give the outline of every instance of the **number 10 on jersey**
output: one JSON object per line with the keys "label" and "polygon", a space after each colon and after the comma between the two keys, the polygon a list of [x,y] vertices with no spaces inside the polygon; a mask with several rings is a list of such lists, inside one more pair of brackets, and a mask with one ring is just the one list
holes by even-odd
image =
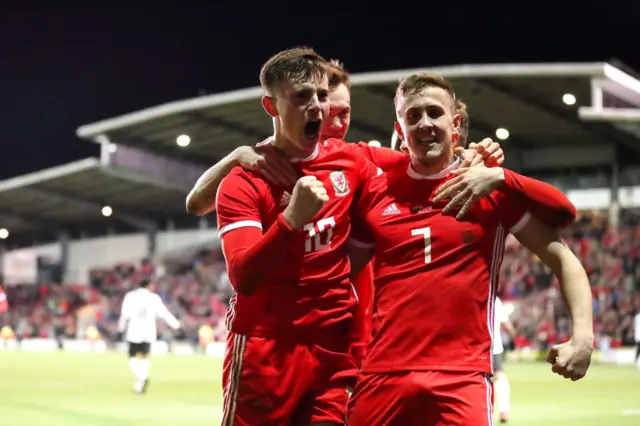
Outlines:
{"label": "number 10 on jersey", "polygon": [[430,227],[426,227],[424,228],[414,229],[410,232],[412,236],[422,236],[424,243],[424,263],[431,263],[431,234]]}
{"label": "number 10 on jersey", "polygon": [[[330,217],[319,220],[317,223],[311,223],[304,226],[304,229],[307,233],[307,237],[305,241],[305,252],[308,253],[321,251],[330,249],[333,233],[333,229],[336,225],[334,217]],[[321,238],[324,234],[324,244]]]}

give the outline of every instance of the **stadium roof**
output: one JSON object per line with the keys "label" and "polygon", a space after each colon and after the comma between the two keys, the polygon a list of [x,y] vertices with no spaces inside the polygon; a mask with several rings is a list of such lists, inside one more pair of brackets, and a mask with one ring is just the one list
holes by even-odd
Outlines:
{"label": "stadium roof", "polygon": [[[594,82],[613,93],[619,93],[630,104],[640,102],[640,81],[610,64],[600,62],[596,63],[580,63],[465,65],[352,74],[352,122],[348,140],[379,140],[385,143],[390,138],[395,117],[392,100],[399,79],[417,71],[429,71],[438,73],[450,79],[458,96],[468,104],[471,115],[471,140],[494,136],[498,127],[508,128],[511,136],[506,143],[523,148],[543,145],[554,146],[560,141],[564,144],[598,144],[617,142],[640,153],[640,144],[636,138],[624,132],[617,131],[608,124],[581,121],[577,111],[579,106],[590,106],[598,95],[594,89]],[[109,141],[205,162],[240,145],[254,143],[273,133],[272,122],[263,111],[259,99],[263,94],[259,86],[245,89],[172,102],[82,126],[76,130],[79,137],[98,142]],[[188,135],[192,142],[183,149],[176,144],[176,137],[182,134]],[[563,103],[563,94],[573,94],[578,102],[570,107]]]}
{"label": "stadium roof", "polygon": [[[86,230],[88,226],[104,230],[112,226],[125,223],[131,228],[149,231],[157,230],[156,219],[169,218],[175,215],[185,215],[184,198],[188,189],[171,182],[166,182],[138,171],[107,165],[94,157],[77,161],[5,180],[0,183],[0,228],[7,228],[13,236],[32,232],[41,237],[45,235],[54,236],[62,230]],[[113,213],[111,217],[104,217],[101,210],[105,206],[111,206]]]}

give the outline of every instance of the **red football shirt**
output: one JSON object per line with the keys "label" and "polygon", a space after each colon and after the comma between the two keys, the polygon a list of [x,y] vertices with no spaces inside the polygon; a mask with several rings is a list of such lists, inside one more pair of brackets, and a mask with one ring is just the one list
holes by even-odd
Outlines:
{"label": "red football shirt", "polygon": [[461,223],[451,216],[445,216],[440,212],[447,202],[433,204],[434,190],[449,177],[449,172],[458,162],[440,174],[428,177],[420,176],[411,169],[407,160],[405,164],[372,179],[366,184],[357,206],[359,220],[354,220],[354,244],[375,244],[375,303],[373,313],[373,339],[363,366],[364,372],[382,372],[408,370],[492,371],[493,309],[505,238],[508,233],[522,227],[530,216],[503,192],[497,191],[479,202]]}
{"label": "red football shirt", "polygon": [[399,165],[406,161],[407,155],[401,152],[393,150],[389,148],[380,148],[371,146],[365,142],[359,142],[356,147],[366,158],[379,168],[385,171]]}
{"label": "red football shirt", "polygon": [[[352,319],[356,300],[349,278],[350,266],[347,254],[347,241],[351,228],[351,207],[354,197],[368,179],[377,174],[376,167],[356,152],[355,146],[330,140],[320,144],[313,155],[297,162],[301,175],[315,175],[328,190],[330,199],[312,221],[304,226],[303,237],[287,246],[283,264],[273,264],[255,293],[245,296],[234,293],[227,316],[228,328],[232,331],[253,336],[274,337],[284,334],[307,335],[321,327]],[[236,167],[222,182],[217,197],[218,228],[226,258],[231,249],[226,242],[229,233],[248,228],[258,229],[263,233],[276,224],[279,216],[289,203],[293,187],[279,187],[268,182],[257,174]],[[227,257],[228,268],[232,267]],[[231,270],[229,276],[236,275]]]}

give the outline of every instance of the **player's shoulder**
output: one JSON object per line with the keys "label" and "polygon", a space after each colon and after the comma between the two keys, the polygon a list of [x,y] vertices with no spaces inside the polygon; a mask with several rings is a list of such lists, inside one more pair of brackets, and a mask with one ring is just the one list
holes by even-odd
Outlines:
{"label": "player's shoulder", "polygon": [[243,168],[239,166],[233,168],[223,180],[232,181],[236,182],[237,181],[244,181],[253,183],[256,182],[264,181],[264,179],[261,175],[257,173]]}
{"label": "player's shoulder", "polygon": [[252,193],[250,192],[259,193],[268,185],[265,179],[259,174],[255,172],[243,169],[242,167],[235,167],[230,172],[222,181],[218,192],[218,196],[221,192],[226,193]]}
{"label": "player's shoulder", "polygon": [[361,195],[362,198],[374,203],[381,202],[390,197],[403,193],[405,188],[407,188],[408,182],[406,171],[406,165],[400,166],[400,165],[385,171],[379,169],[377,174],[369,178]]}
{"label": "player's shoulder", "polygon": [[349,143],[341,139],[333,138],[329,138],[319,144],[320,154],[326,157],[331,156],[337,154],[344,156],[352,156],[359,155],[358,150],[355,144]]}
{"label": "player's shoulder", "polygon": [[400,187],[408,185],[411,181],[411,178],[408,173],[408,169],[410,164],[410,160],[408,156],[402,161],[398,162],[395,166],[385,171],[380,170],[378,174],[370,179],[371,184],[375,184],[379,186],[384,185],[391,187]]}
{"label": "player's shoulder", "polygon": [[348,143],[342,139],[336,138],[327,138],[320,144],[323,148],[332,149],[340,149],[344,148],[348,146]]}

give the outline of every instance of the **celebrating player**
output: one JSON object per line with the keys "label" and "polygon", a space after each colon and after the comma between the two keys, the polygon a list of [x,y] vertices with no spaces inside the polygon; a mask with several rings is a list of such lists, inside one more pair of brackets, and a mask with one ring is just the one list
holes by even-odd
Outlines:
{"label": "celebrating player", "polygon": [[224,396],[223,425],[326,425],[343,424],[348,394],[344,390],[353,380],[343,373],[357,368],[349,353],[350,337],[356,300],[350,281],[350,267],[347,255],[347,240],[350,229],[350,210],[353,198],[364,182],[377,173],[376,168],[348,144],[319,143],[322,121],[329,115],[327,62],[312,50],[300,48],[281,52],[268,60],[261,70],[261,84],[264,90],[263,105],[267,113],[279,121],[272,143],[294,166],[298,179],[294,186],[273,185],[259,174],[239,168],[234,169],[221,183],[216,202],[219,230],[231,284],[235,290],[227,317],[229,332],[223,372]]}
{"label": "celebrating player", "polygon": [[[255,147],[249,146],[239,147],[203,174],[187,197],[187,209],[191,214],[204,215],[216,209],[214,201],[221,180],[235,167],[239,166],[260,173],[273,184],[290,185],[296,182],[298,175],[286,157],[279,154],[270,143],[262,143]],[[509,171],[505,169],[505,186],[511,190],[525,195],[525,202],[536,217],[553,227],[565,225],[572,222],[575,217],[575,208],[562,193],[552,186]],[[329,93],[330,113],[322,128],[321,140],[344,140],[350,126],[351,114],[351,87],[349,77],[342,64],[334,60],[331,64],[329,79]],[[358,359],[362,358],[365,346],[370,336],[369,316],[367,312],[371,300],[369,296],[372,279],[372,268],[365,268],[353,282],[360,301],[356,314],[355,342],[353,346],[353,354]],[[499,165],[505,160],[499,145],[487,138],[478,144],[472,143],[469,150],[465,151],[463,166],[475,165],[481,157],[488,165]],[[359,151],[382,170],[386,170],[403,161],[405,157],[392,149],[372,147],[363,141],[356,145]],[[446,196],[454,191],[459,191],[461,195],[457,199],[465,209],[482,194],[477,191],[462,192],[463,187],[473,185],[464,173],[457,183],[442,194]],[[469,118],[464,104],[457,99],[456,104],[462,117],[461,128],[461,141],[458,154],[466,144],[469,127]],[[274,119],[274,127],[277,132],[280,120]],[[477,151],[482,157],[474,155]],[[455,211],[453,203],[450,208]]]}
{"label": "celebrating player", "polygon": [[180,328],[180,323],[164,304],[158,294],[154,293],[154,285],[151,280],[145,279],[140,282],[139,288],[130,291],[125,295],[122,305],[118,328],[120,334],[126,330],[126,340],[128,344],[129,366],[136,380],[134,384],[134,391],[139,394],[146,392],[149,381],[150,360],[148,358],[151,344],[157,340],[156,318],[162,318],[171,328],[176,329]]}
{"label": "celebrating player", "polygon": [[350,425],[473,425],[492,424],[490,375],[492,371],[493,309],[505,238],[510,231],[557,275],[573,320],[573,333],[570,341],[555,347],[552,371],[574,380],[583,377],[589,365],[593,344],[591,294],[586,273],[575,256],[561,241],[555,232],[526,211],[520,197],[502,188],[506,176],[502,169],[472,168],[474,174],[482,173],[496,190],[469,210],[461,221],[442,213],[447,201],[435,201],[436,189],[444,182],[458,179],[453,173],[461,162],[452,154],[459,137],[460,116],[456,111],[453,91],[446,79],[432,74],[415,74],[400,82],[395,101],[398,120],[396,129],[403,140],[407,140],[409,155],[404,164],[366,182],[356,209],[363,222],[354,226],[354,243],[359,249],[352,256],[354,273],[375,254],[375,301],[373,321],[374,334],[351,400]]}

